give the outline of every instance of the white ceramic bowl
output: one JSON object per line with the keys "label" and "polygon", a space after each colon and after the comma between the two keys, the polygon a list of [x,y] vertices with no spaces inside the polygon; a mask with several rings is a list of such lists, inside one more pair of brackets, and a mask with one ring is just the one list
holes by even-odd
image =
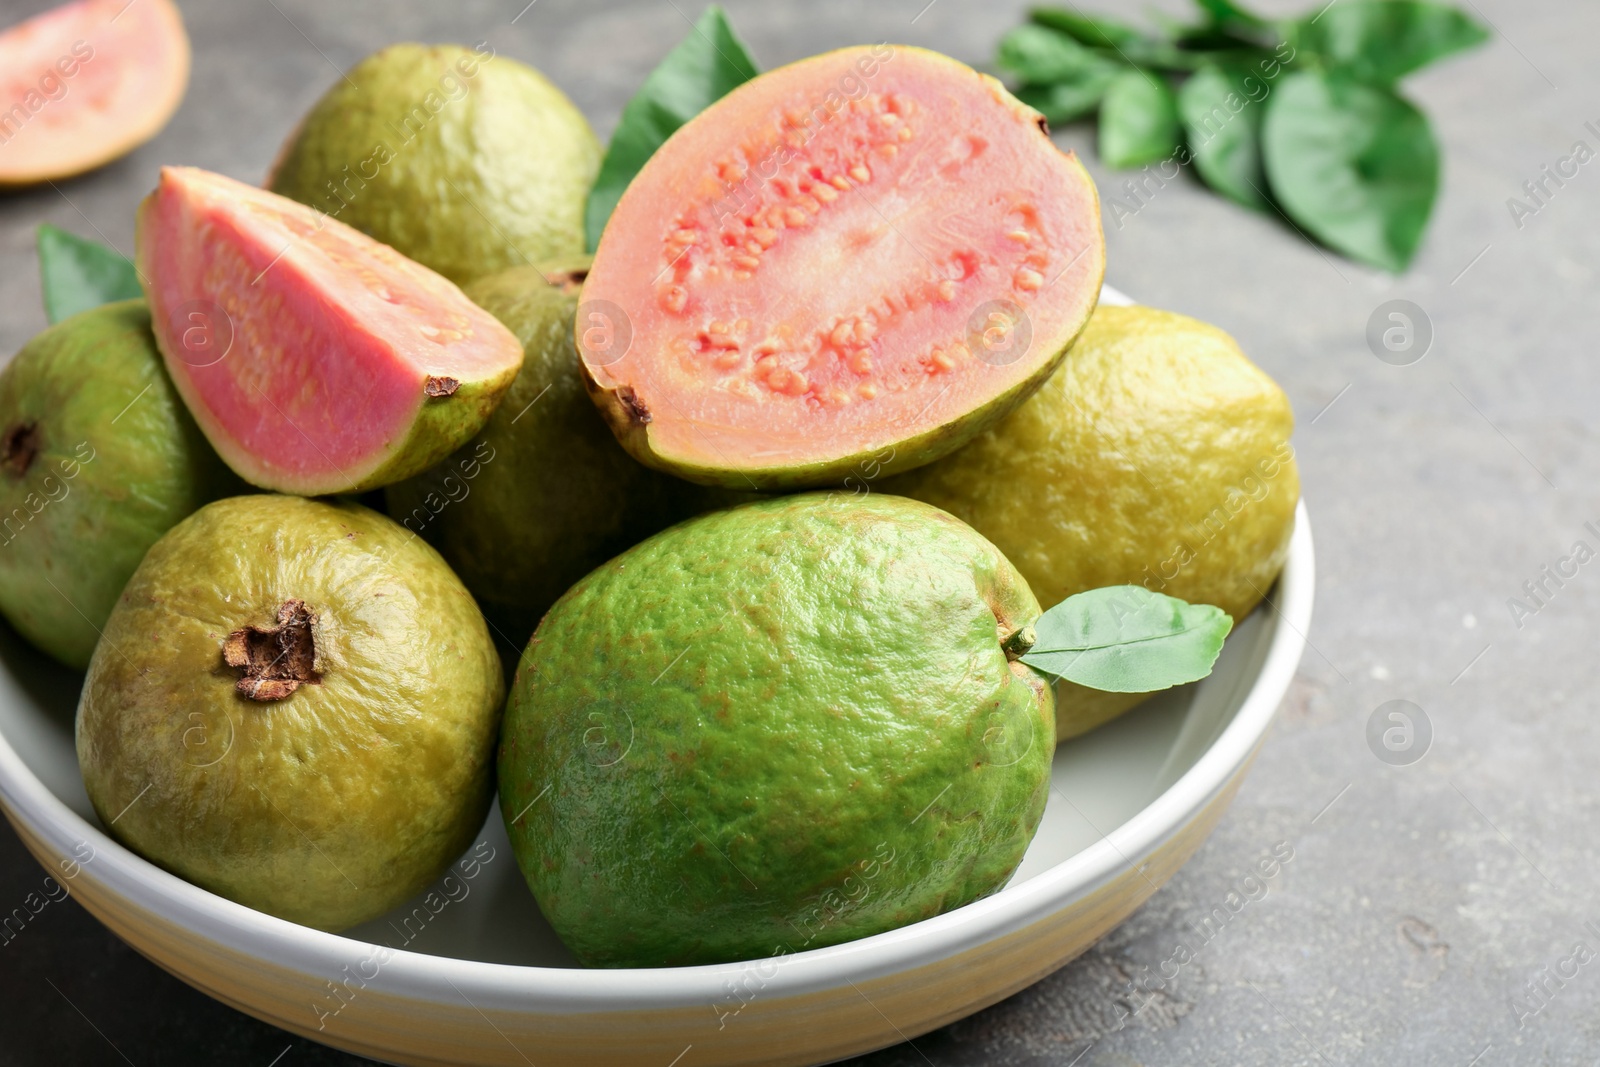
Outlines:
{"label": "white ceramic bowl", "polygon": [[1210,678],[1161,696],[1095,732],[1060,746],[1054,759],[1052,793],[1040,830],[1012,882],[999,893],[944,915],[856,942],[751,963],[654,970],[579,970],[545,924],[514,863],[497,810],[491,812],[477,847],[439,884],[408,906],[341,936],[304,928],[214,896],[146,862],[106,836],[88,804],[76,763],[71,726],[80,678],[51,664],[0,626],[0,805],[32,853],[93,915],[155,963],[216,998],[280,1027],[362,1055],[399,1064],[521,1064],[798,1065],[832,1061],[916,1036],[1002,999],[1065,964],[1132,912],[1191,855],[1219,819],[1261,743],[1299,661],[1313,605],[1313,547],[1303,504],[1285,569],[1269,601],[1236,626]]}

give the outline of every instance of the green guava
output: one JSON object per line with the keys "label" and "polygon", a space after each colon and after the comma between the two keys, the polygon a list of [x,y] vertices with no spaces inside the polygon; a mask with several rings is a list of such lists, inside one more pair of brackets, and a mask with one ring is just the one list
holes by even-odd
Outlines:
{"label": "green guava", "polygon": [[179,524],[151,548],[112,613],[90,666],[77,714],[77,752],[88,796],[109,833],[140,855],[205,889],[272,915],[321,929],[338,930],[378,916],[421,890],[462,853],[482,825],[492,796],[493,753],[504,687],[493,643],[473,599],[434,550],[382,515],[354,504],[261,494],[217,501]]}
{"label": "green guava", "polygon": [[433,544],[454,568],[517,655],[545,611],[572,584],[606,560],[679,519],[750,496],[692,485],[650,470],[633,460],[618,444],[586,394],[573,341],[573,316],[589,260],[578,256],[573,260],[514,268],[469,284],[464,292],[513,331],[525,346],[522,368],[498,409],[475,439],[437,468],[386,489],[386,507],[391,517]]}
{"label": "green guava", "polygon": [[498,763],[501,808],[519,865],[549,923],[585,965],[653,967],[762,958],[866,937],[958,907],[1002,887],[1020,861],[1044,810],[1054,743],[1053,699],[1046,679],[1020,662],[1040,610],[1024,579],[990,542],[944,512],[902,497],[812,493],[745,504],[686,521],[647,540],[585,577],[548,612],[524,653],[508,700]]}
{"label": "green guava", "polygon": [[0,373],[0,611],[27,640],[70,667],[85,668],[113,605],[148,548],[165,532],[204,503],[243,488],[210,447],[182,403],[161,362],[145,302],[138,299],[88,310],[49,328],[25,345]]}
{"label": "green guava", "polygon": [[[1293,413],[1284,391],[1246,356],[1228,333],[1193,318],[1146,307],[1100,306],[1058,372],[1011,416],[961,450],[925,468],[884,481],[881,489],[921,499],[957,515],[993,541],[1016,565],[1047,609],[1073,594],[1104,586],[1135,584],[1194,603],[1214,604],[1238,621],[1253,608],[1275,580],[1286,558],[1300,489],[1292,445]],[[1061,740],[1085,732],[1136,705],[1145,695],[1101,692],[1062,681],[1057,694],[1057,726]]]}
{"label": "green guava", "polygon": [[473,48],[402,43],[377,51],[348,72],[311,110],[283,148],[267,184],[274,191],[311,206],[365,232],[458,283],[509,267],[584,252],[584,204],[599,167],[603,150],[583,115],[559,89],[532,68],[496,54],[486,43]]}

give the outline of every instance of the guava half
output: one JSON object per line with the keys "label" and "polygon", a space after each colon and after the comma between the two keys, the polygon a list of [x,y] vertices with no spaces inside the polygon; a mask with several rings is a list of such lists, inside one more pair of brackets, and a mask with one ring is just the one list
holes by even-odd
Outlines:
{"label": "guava half", "polygon": [[76,722],[77,752],[88,797],[110,834],[147,859],[212,892],[267,913],[320,929],[337,930],[380,915],[425,887],[469,846],[488,810],[503,685],[499,662],[475,602],[434,550],[383,516],[357,505],[264,494],[223,499],[197,511],[151,547],[108,620],[85,681]]}
{"label": "guava half", "polygon": [[459,283],[508,268],[584,252],[584,204],[601,162],[601,148],[585,117],[562,91],[530,67],[494,53],[492,47],[400,43],[368,56],[334,84],[287,140],[266,184],[274,191],[328,213]]}
{"label": "guava half", "polygon": [[997,81],[943,55],[910,47],[882,45],[833,51],[771,72],[739,87],[674,133],[628,187],[601,238],[576,332],[595,398],[622,444],[643,462],[697,481],[743,488],[787,488],[840,482],[869,460],[880,473],[909,469],[951,451],[1015,407],[1052,371],[1096,304],[1105,265],[1096,188],[1076,158],[1051,144],[1039,114],[1010,95]]}
{"label": "guava half", "polygon": [[190,71],[190,45],[177,7],[169,0],[75,0],[0,32],[0,186],[29,184],[71,177],[116,159],[152,138],[165,126],[182,102]]}
{"label": "guava half", "polygon": [[593,568],[646,537],[689,515],[750,496],[691,484],[640,465],[620,447],[587,396],[573,342],[573,318],[588,265],[587,256],[570,260],[515,268],[468,283],[465,293],[511,328],[524,344],[524,365],[505,398],[479,434],[440,465],[386,489],[386,509],[395,520],[435,545],[471,590],[508,646],[513,662],[542,615],[558,597]]}
{"label": "guava half", "polygon": [[181,519],[216,497],[245,489],[209,447],[167,376],[153,337],[144,300],[105,305],[70,317],[34,337],[0,372],[0,612],[32,643],[72,668],[85,668],[106,621],[123,588],[151,544]]}
{"label": "guava half", "polygon": [[436,463],[478,432],[519,370],[522,346],[503,324],[468,300],[453,283],[342,223],[285,198],[194,167],[165,167],[156,190],[139,207],[136,253],[152,311],[155,334],[174,382],[212,444],[233,469],[256,486],[309,496],[363,491],[403,479]]}
{"label": "guava half", "polygon": [[553,928],[580,961],[590,966],[674,966],[757,959],[853,940],[946,912],[999,889],[1016,869],[1044,811],[1054,744],[1051,690],[1044,677],[1017,659],[1029,647],[1039,606],[1017,570],[982,536],[941,510],[887,494],[808,493],[736,506],[678,524],[605,564],[578,583],[545,616],[522,658],[507,706],[498,760],[501,809],[518,863]]}

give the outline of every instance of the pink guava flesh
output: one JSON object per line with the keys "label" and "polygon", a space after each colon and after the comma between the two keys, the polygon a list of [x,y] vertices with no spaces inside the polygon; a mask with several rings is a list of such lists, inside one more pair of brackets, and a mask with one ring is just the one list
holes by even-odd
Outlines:
{"label": "pink guava flesh", "polygon": [[168,167],[138,215],[138,259],[160,347],[178,388],[217,451],[240,475],[258,486],[305,495],[358,491],[394,482],[428,467],[475,434],[521,366],[522,350],[514,335],[442,277],[325,214],[257,188],[195,168]]}

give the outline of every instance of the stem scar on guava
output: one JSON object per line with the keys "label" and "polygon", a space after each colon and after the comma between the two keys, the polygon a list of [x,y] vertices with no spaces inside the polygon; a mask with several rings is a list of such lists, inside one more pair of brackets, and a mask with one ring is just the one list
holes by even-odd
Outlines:
{"label": "stem scar on guava", "polygon": [[642,425],[652,422],[652,417],[647,407],[631,387],[623,386],[618,389],[616,395],[627,410],[633,422]]}
{"label": "stem scar on guava", "polygon": [[0,435],[0,464],[18,478],[24,476],[39,452],[41,445],[38,423],[30,421],[13,424]]}
{"label": "stem scar on guava", "polygon": [[1027,625],[1004,637],[1001,643],[1001,647],[1009,661],[1017,661],[1033,647],[1037,640],[1035,628],[1031,625]]}
{"label": "stem scar on guava", "polygon": [[226,665],[243,671],[235,689],[243,696],[258,702],[271,702],[287,698],[302,684],[320,684],[321,676],[316,665],[315,616],[301,599],[289,599],[281,605],[277,614],[278,626],[269,628],[250,626],[231,632],[223,646],[222,654]]}
{"label": "stem scar on guava", "polygon": [[580,291],[588,274],[588,268],[575,268],[563,270],[554,270],[546,272],[545,277],[547,282],[551,285],[559,288],[563,295],[572,295]]}
{"label": "stem scar on guava", "polygon": [[425,380],[424,391],[427,396],[435,398],[440,397],[447,397],[456,393],[460,383],[458,379],[446,376],[430,376]]}

